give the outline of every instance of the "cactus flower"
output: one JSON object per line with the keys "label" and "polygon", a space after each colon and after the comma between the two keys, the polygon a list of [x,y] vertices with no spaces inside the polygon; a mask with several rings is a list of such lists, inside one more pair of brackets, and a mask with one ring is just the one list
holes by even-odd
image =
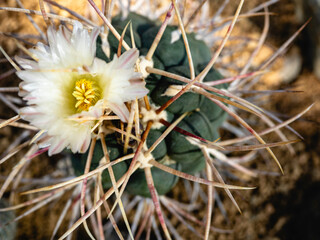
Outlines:
{"label": "cactus flower", "polygon": [[139,73],[135,72],[135,64],[139,54],[138,49],[132,49],[124,53],[119,58],[115,55],[112,61],[108,63],[96,57],[96,39],[100,29],[93,29],[90,33],[78,22],[74,25],[72,33],[62,25],[57,31],[50,26],[48,30],[48,46],[38,43],[35,49],[30,49],[33,59],[16,58],[17,62],[25,69],[16,73],[23,80],[20,86],[20,94],[27,102],[27,107],[20,109],[20,116],[43,132],[39,147],[49,147],[49,155],[58,153],[67,148],[71,149],[73,153],[87,151],[91,139],[92,129],[100,118],[106,113],[114,113],[123,121],[127,121],[129,114],[125,102],[143,97],[148,91]]}

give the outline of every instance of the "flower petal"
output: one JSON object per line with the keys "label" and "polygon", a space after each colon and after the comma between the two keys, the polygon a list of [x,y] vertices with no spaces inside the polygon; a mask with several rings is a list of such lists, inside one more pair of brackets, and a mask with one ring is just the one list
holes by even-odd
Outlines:
{"label": "flower petal", "polygon": [[[19,94],[23,96],[29,106],[21,109],[21,116],[35,126],[45,132],[45,136],[39,142],[39,146],[49,147],[49,155],[59,153],[65,148],[70,148],[72,152],[86,152],[91,142],[91,131],[96,122],[103,114],[108,107],[124,122],[129,119],[129,111],[124,103],[146,95],[148,91],[145,87],[145,83],[141,80],[141,75],[135,71],[135,64],[139,54],[138,49],[132,49],[126,52],[119,57],[115,56],[113,60],[109,63],[95,57],[96,51],[96,40],[100,31],[97,27],[89,33],[80,22],[75,22],[72,33],[62,25],[57,31],[52,27],[48,28],[48,46],[38,42],[37,48],[29,51],[39,60],[34,61],[17,57],[17,61],[25,70],[16,73],[24,82],[20,84],[21,90]],[[97,95],[89,97],[98,97],[83,111],[78,113],[77,101],[81,101],[82,97],[75,99],[74,94],[76,84],[78,80],[88,81],[96,81],[94,91],[98,88]]]}
{"label": "flower petal", "polygon": [[122,54],[119,58],[115,55],[114,58],[115,63],[114,68],[117,69],[129,69],[133,68],[134,64],[136,63],[137,59],[139,56],[139,51],[135,48],[133,48],[129,50]]}
{"label": "flower petal", "polygon": [[67,144],[66,143],[63,139],[56,138],[52,138],[52,141],[49,148],[48,155],[51,156],[55,154],[59,153],[65,148]]}
{"label": "flower petal", "polygon": [[128,121],[129,116],[129,112],[125,104],[123,103],[116,103],[108,102],[107,105],[120,119],[121,121],[126,122]]}
{"label": "flower petal", "polygon": [[16,56],[15,55],[15,60],[17,61],[20,66],[27,70],[30,69],[37,69],[38,67],[38,63],[33,60],[26,59]]}

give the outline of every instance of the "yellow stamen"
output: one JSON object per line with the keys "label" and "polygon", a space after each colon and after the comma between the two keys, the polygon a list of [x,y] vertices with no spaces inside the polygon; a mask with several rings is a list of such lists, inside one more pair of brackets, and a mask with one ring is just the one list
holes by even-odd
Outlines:
{"label": "yellow stamen", "polygon": [[90,89],[86,91],[84,95],[86,96],[90,95],[88,96],[92,96],[90,94],[94,92],[94,90],[92,89]]}
{"label": "yellow stamen", "polygon": [[82,91],[80,87],[78,86],[76,86],[75,89],[79,92],[81,93]]}
{"label": "yellow stamen", "polygon": [[90,107],[94,105],[100,98],[100,92],[95,81],[90,79],[84,78],[80,78],[82,79],[77,80],[75,84],[74,90],[72,94],[75,98],[76,100],[75,107],[79,112],[84,111],[88,111]]}

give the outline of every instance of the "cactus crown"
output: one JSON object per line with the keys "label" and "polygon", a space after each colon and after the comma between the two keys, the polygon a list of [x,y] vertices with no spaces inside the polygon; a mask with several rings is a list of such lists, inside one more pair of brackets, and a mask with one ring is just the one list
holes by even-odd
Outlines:
{"label": "cactus crown", "polygon": [[[178,128],[210,141],[214,141],[219,138],[219,127],[224,120],[226,115],[224,111],[211,101],[198,93],[187,92],[169,106],[164,112],[164,121],[170,124],[183,114],[188,114],[177,126]],[[194,174],[202,170],[205,166],[205,160],[200,148],[187,140],[187,136],[178,131],[172,131],[151,153],[152,158],[174,169],[190,174]],[[190,79],[190,71],[188,65],[188,59],[184,48],[184,44],[177,27],[169,25],[163,35],[152,59],[154,67],[172,73],[185,77]],[[129,13],[128,17],[123,20],[120,14],[112,19],[112,24],[119,33],[124,32],[127,23],[131,20],[135,44],[142,56],[146,54],[152,43],[160,27],[158,23],[135,13]],[[179,81],[160,75],[150,74],[145,80],[149,92],[148,96],[151,106],[162,106],[185,85]],[[196,39],[195,34],[187,34],[196,74],[200,73],[211,59],[210,50],[204,42]],[[152,167],[152,175],[155,187],[159,195],[164,195],[173,188],[179,177]],[[143,170],[137,170],[131,177],[126,189],[130,194],[149,197],[150,193],[145,178]],[[124,155],[124,142],[120,134],[109,134],[105,139],[110,159],[112,161]],[[166,128],[164,124],[155,124],[151,129],[146,140],[146,149],[150,148],[158,138],[162,135]],[[87,154],[74,154],[71,159],[77,174],[82,175],[84,170]],[[122,162],[112,167],[117,181],[128,169],[130,162]],[[103,156],[102,146],[99,142],[95,148],[91,168],[95,169]],[[119,42],[111,33],[108,38],[110,46],[110,57],[117,53]],[[224,78],[215,68],[213,67],[203,81],[212,81]],[[102,50],[101,39],[98,38],[96,56],[107,62],[111,60]],[[154,121],[158,120],[152,118],[154,109],[146,110],[143,106],[140,111],[142,117]],[[107,189],[112,186],[109,174],[106,169],[103,174],[103,184]],[[130,42],[131,33],[127,31],[124,37],[125,42]],[[138,144],[132,139],[131,150]],[[217,88],[226,88],[227,84],[220,84]]]}

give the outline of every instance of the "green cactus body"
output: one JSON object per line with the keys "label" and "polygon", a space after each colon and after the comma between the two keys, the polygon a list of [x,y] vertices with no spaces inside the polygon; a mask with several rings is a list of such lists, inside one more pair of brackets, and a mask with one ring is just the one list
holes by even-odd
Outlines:
{"label": "green cactus body", "polygon": [[[183,95],[166,109],[168,118],[165,121],[172,122],[185,113],[189,113],[178,125],[179,128],[208,140],[213,141],[219,137],[218,129],[224,120],[226,116],[223,110],[211,101],[203,96],[196,93],[188,92]],[[152,157],[156,160],[170,167],[190,174],[194,174],[204,169],[205,165],[205,160],[199,147],[189,142],[184,135],[176,131],[172,131],[155,149],[152,153]],[[190,73],[187,56],[181,35],[177,40],[172,42],[172,37],[178,29],[176,26],[168,26],[165,31],[153,57],[154,67],[169,72],[185,77],[190,78]],[[135,44],[140,51],[140,55],[145,55],[150,47],[160,27],[160,23],[152,21],[144,17],[131,12],[125,20],[121,20],[121,16],[117,16],[113,18],[112,23],[118,32],[122,32],[129,20],[131,20]],[[153,105],[159,106],[167,102],[173,96],[166,96],[165,94],[168,88],[173,85],[177,86],[185,85],[185,83],[155,74],[151,74],[145,79],[146,86],[149,90],[148,98]],[[203,41],[196,39],[195,34],[187,34],[196,74],[200,73],[211,59],[210,50]],[[159,195],[164,195],[173,188],[178,179],[175,175],[170,174],[153,167],[151,170],[154,183]],[[150,195],[143,170],[138,170],[131,176],[126,189],[130,194],[150,197]],[[123,155],[123,144],[114,134],[108,136],[106,139],[111,161]],[[87,154],[77,154],[72,157],[72,162],[78,176],[83,174]],[[152,128],[148,136],[146,143],[148,148],[159,138],[166,128],[165,126],[160,128]],[[118,164],[112,167],[118,180],[127,170],[131,161]],[[93,156],[92,169],[97,167],[103,155],[99,141]],[[108,39],[110,45],[111,59],[117,51],[119,41],[110,33]],[[203,81],[206,82],[224,78],[218,71],[212,68]],[[109,61],[101,49],[101,39],[97,39],[97,56],[105,61]],[[107,169],[103,173],[103,181],[104,187],[108,188],[112,186]],[[130,35],[130,31],[127,31],[124,38],[127,43],[131,43]],[[215,87],[226,88],[227,84],[222,84]],[[164,160],[170,158],[169,162]]]}
{"label": "green cactus body", "polygon": [[[122,155],[122,146],[118,144],[116,140],[116,136],[112,134],[107,136],[105,140],[107,143],[107,147],[110,160],[112,161],[116,159]],[[83,154],[72,154],[71,158],[73,167],[76,175],[82,175],[84,171],[88,154],[89,153]],[[104,155],[103,152],[101,142],[97,141],[91,163],[90,170],[94,170],[99,166],[100,162]],[[116,180],[117,180],[127,171],[128,167],[125,162],[120,162],[112,167]],[[102,179],[103,187],[107,189],[108,188],[112,187],[112,183],[107,169],[102,174]]]}
{"label": "green cactus body", "polygon": [[[5,211],[7,212],[0,212],[0,239],[12,240],[15,239],[16,231],[16,222],[9,222],[15,220],[15,216],[14,212],[10,211]],[[5,208],[9,206],[9,205],[6,200],[2,199],[0,201],[0,208]],[[9,223],[8,225],[3,225],[6,224]]]}

